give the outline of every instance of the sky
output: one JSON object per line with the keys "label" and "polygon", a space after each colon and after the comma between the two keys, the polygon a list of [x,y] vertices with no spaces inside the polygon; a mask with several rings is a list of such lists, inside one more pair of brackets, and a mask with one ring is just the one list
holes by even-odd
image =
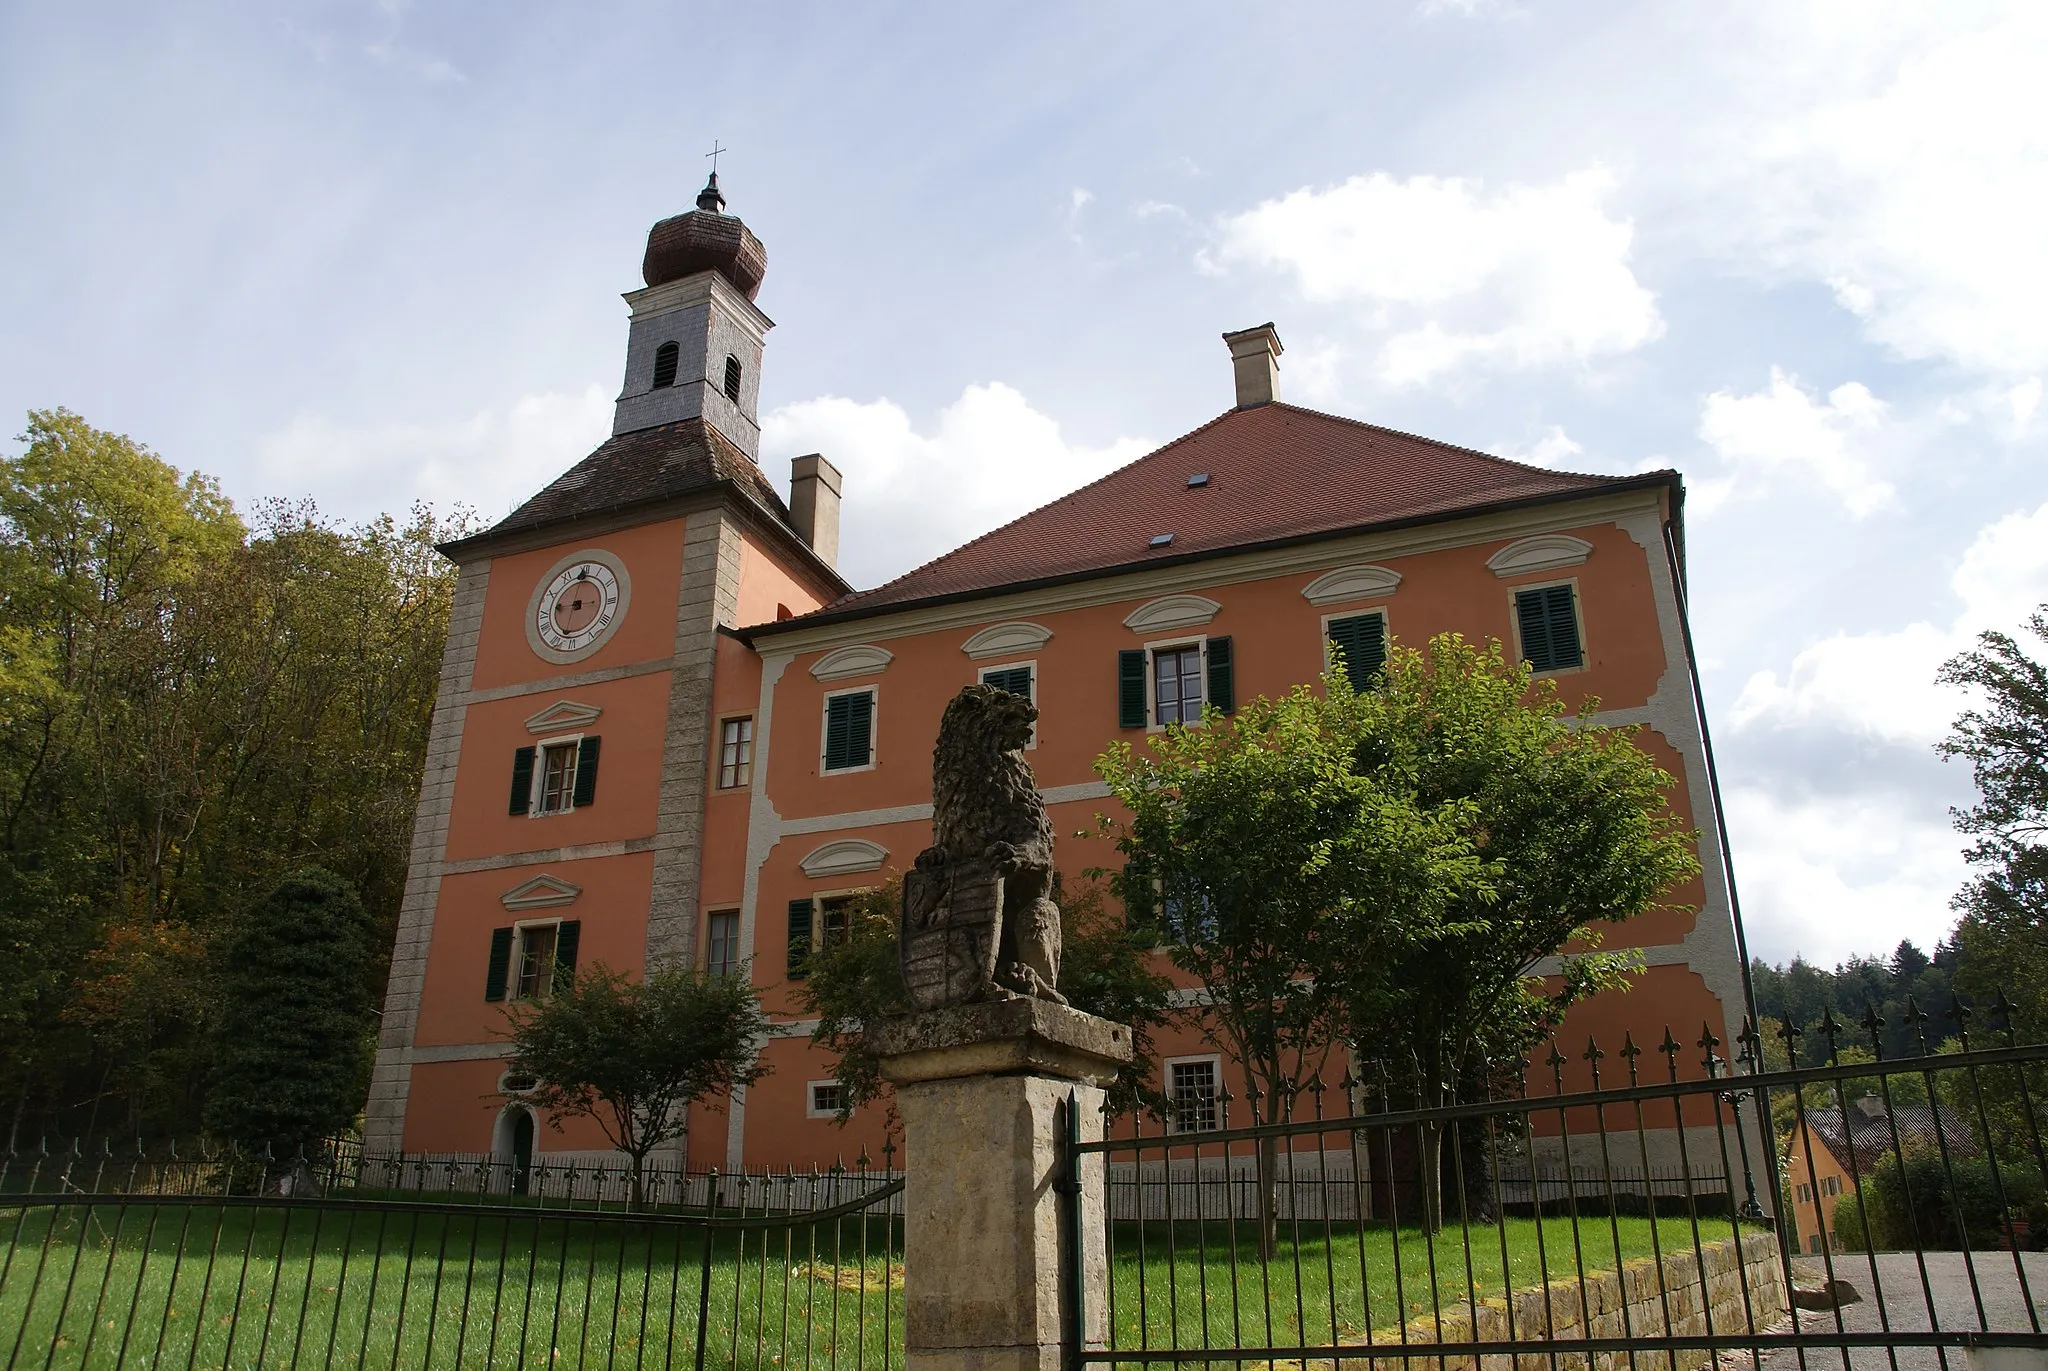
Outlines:
{"label": "sky", "polygon": [[2048,599],[2048,214],[2048,5],[1529,2],[812,4],[140,3],[15,4],[0,9],[0,416],[62,405],[218,479],[237,503],[299,496],[348,521],[422,501],[501,516],[606,436],[647,227],[691,205],[716,140],[729,204],[767,244],[763,468],[784,482],[790,456],[822,450],[846,471],[842,571],[873,585],[1208,421],[1233,399],[1222,331],[1273,320],[1284,342],[1283,399],[1534,462],[1590,472],[1683,471],[1693,622],[1751,951],[1826,962],[1944,936],[1966,869],[1948,812],[1973,798],[1968,772],[1933,750],[1967,700],[1933,681],[1940,662]]}

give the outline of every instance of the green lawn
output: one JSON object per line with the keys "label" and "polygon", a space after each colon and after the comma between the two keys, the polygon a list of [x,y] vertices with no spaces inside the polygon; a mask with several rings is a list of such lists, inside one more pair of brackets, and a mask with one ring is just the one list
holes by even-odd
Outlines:
{"label": "green lawn", "polygon": [[[0,1366],[219,1368],[336,1367],[397,1368],[695,1368],[704,1252],[700,1233],[672,1225],[588,1221],[533,1214],[447,1215],[398,1211],[295,1210],[140,1204],[117,1210],[0,1209]],[[884,1295],[883,1220],[868,1221],[865,1264],[858,1218],[755,1234],[722,1234],[713,1249],[704,1365],[717,1367],[848,1368],[901,1363],[901,1264],[894,1263],[894,1289]]]}
{"label": "green lawn", "polygon": [[[1694,1236],[1689,1219],[1668,1217],[1654,1221],[1639,1217],[1581,1219],[1575,1242],[1571,1218],[1509,1219],[1503,1226],[1446,1227],[1431,1243],[1419,1229],[1343,1223],[1281,1223],[1279,1252],[1271,1263],[1258,1263],[1256,1224],[1217,1221],[1115,1226],[1112,1271],[1113,1346],[1124,1349],[1326,1346],[1363,1342],[1370,1328],[1376,1340],[1398,1324],[1457,1306],[1476,1292],[1480,1298],[1500,1295],[1510,1279],[1515,1289],[1533,1289],[1549,1281],[1574,1280],[1579,1271],[1613,1270],[1623,1261],[1693,1250]],[[1728,1219],[1701,1220],[1699,1239],[1709,1243],[1732,1236]]]}
{"label": "green lawn", "polygon": [[[416,1214],[399,1209],[295,1209],[139,1204],[119,1209],[0,1207],[0,1367],[155,1367],[579,1368],[695,1368],[703,1251],[700,1234],[674,1225],[566,1218],[557,1213]],[[1583,1220],[1576,1245],[1568,1218],[1535,1221],[1511,1220],[1502,1228],[1448,1229],[1431,1245],[1417,1229],[1282,1224],[1276,1260],[1259,1263],[1253,1224],[1116,1225],[1112,1267],[1113,1345],[1123,1349],[1346,1344],[1504,1285],[1527,1288],[1653,1253],[1650,1219]],[[719,1238],[713,1248],[704,1365],[721,1368],[882,1368],[902,1365],[902,1265],[884,1265],[885,1221],[849,1219]],[[1656,1238],[1665,1253],[1692,1248],[1689,1222],[1659,1219]],[[1705,1241],[1728,1237],[1726,1220],[1701,1224]]]}

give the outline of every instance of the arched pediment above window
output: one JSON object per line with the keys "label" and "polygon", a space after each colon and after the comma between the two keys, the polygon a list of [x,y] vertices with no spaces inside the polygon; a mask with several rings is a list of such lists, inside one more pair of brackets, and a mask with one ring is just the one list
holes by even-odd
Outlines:
{"label": "arched pediment above window", "polygon": [[1006,656],[1034,651],[1049,641],[1052,631],[1040,625],[1021,620],[994,625],[978,631],[962,644],[962,651],[971,658]]}
{"label": "arched pediment above window", "polygon": [[1210,622],[1221,609],[1220,603],[1197,594],[1175,594],[1151,601],[1135,610],[1124,619],[1125,625],[1135,633],[1143,634],[1197,626]]}
{"label": "arched pediment above window", "polygon": [[889,855],[888,850],[875,843],[862,839],[840,839],[822,845],[805,856],[798,864],[806,876],[817,878],[852,874],[877,870],[885,863]]}
{"label": "arched pediment above window", "polygon": [[1486,563],[1499,577],[1505,577],[1552,570],[1586,562],[1594,546],[1585,540],[1566,534],[1544,534],[1521,539],[1496,552]]}
{"label": "arched pediment above window", "polygon": [[1386,567],[1368,564],[1358,564],[1335,569],[1320,576],[1305,586],[1301,594],[1313,604],[1320,605],[1383,597],[1393,594],[1403,578],[1401,574]]}
{"label": "arched pediment above window", "polygon": [[879,673],[893,660],[893,654],[880,646],[872,644],[859,644],[839,648],[827,653],[811,666],[810,673],[820,681],[836,680]]}

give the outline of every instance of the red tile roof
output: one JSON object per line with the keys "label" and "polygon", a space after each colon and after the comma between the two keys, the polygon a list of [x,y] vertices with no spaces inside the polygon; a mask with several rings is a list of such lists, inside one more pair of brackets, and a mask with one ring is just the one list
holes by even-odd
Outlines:
{"label": "red tile roof", "polygon": [[[1376,426],[1279,403],[1228,412],[1165,447],[875,589],[843,597],[819,611],[757,632],[874,612],[928,600],[965,598],[1026,584],[1066,580],[1273,542],[1446,518],[1497,506],[1676,481],[1674,472],[1620,478],[1548,470]],[[1208,482],[1192,488],[1187,479],[1203,472]],[[1168,533],[1172,541],[1155,548],[1152,540]]]}

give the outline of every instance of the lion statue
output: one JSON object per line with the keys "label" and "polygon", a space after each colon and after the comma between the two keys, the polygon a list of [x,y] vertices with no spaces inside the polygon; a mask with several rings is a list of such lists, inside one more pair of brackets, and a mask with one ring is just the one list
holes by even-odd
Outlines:
{"label": "lion statue", "polygon": [[906,984],[921,1005],[1029,996],[1066,1003],[1056,990],[1061,952],[1060,913],[1052,898],[1054,830],[1023,752],[1039,714],[1028,699],[978,683],[963,688],[943,713],[934,754],[934,842],[918,856],[905,892],[903,941]]}

